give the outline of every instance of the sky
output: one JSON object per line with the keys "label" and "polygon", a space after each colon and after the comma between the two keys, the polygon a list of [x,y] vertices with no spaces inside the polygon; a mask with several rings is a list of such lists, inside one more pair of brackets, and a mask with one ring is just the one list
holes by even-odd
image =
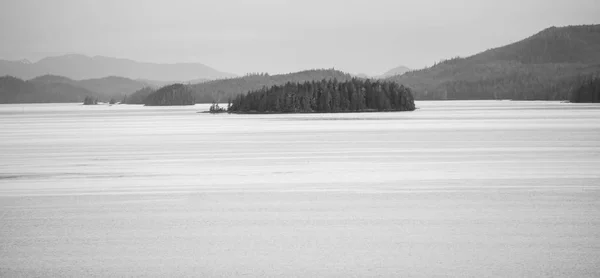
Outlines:
{"label": "sky", "polygon": [[423,68],[443,59],[459,56],[466,56],[521,40],[551,26],[559,26],[600,23],[600,0],[318,0],[174,0],[164,1],[140,0],[0,0],[0,59],[14,60],[27,59],[34,62],[44,57],[75,53],[93,56],[97,55],[160,63],[199,62],[219,70],[242,75],[251,72],[285,73],[314,68],[334,68],[357,74],[378,75],[401,64],[413,69]]}

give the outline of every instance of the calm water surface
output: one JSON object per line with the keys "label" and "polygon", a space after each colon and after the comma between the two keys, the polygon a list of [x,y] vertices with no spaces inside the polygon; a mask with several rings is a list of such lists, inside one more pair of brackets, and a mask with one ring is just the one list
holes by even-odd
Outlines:
{"label": "calm water surface", "polygon": [[75,104],[0,105],[0,277],[105,277],[109,276],[286,277],[423,277],[440,276],[487,277],[600,277],[600,106],[554,102],[450,101],[446,102],[418,102],[419,111],[398,113],[264,115],[215,115],[195,113],[209,108],[205,104],[188,107],[86,106]]}

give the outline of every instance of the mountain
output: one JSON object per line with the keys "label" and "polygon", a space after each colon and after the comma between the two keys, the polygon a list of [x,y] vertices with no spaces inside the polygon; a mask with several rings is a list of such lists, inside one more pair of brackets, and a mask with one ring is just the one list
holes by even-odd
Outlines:
{"label": "mountain", "polygon": [[126,59],[122,59],[99,56],[89,57],[84,55],[74,54],[44,58],[37,62],[33,63],[26,61],[14,61],[0,60],[0,76],[5,75],[9,75],[25,79],[29,79],[38,76],[47,74],[64,76],[76,80],[102,78],[108,76],[119,76],[132,79],[144,79],[162,81],[181,80],[214,79],[234,77],[235,75],[218,71],[205,65],[198,63],[186,63],[168,64],[146,63]]}
{"label": "mountain", "polygon": [[187,105],[193,105],[196,103],[191,91],[188,86],[181,84],[174,84],[163,87],[147,96],[144,102],[145,106],[164,106]]}
{"label": "mountain", "polygon": [[425,69],[408,72],[400,76],[389,77],[388,79],[411,87],[416,99],[487,99],[566,100],[574,89],[580,86],[581,77],[600,73],[600,25],[583,25],[579,26],[555,27],[549,28],[521,41],[505,46],[493,49],[465,58],[456,58],[447,60]]}
{"label": "mountain", "polygon": [[131,94],[126,96],[123,102],[125,104],[144,104],[147,97],[156,91],[153,88],[149,87],[145,87],[139,90],[138,90]]}
{"label": "mountain", "polygon": [[[75,80],[63,76],[51,75],[43,75],[27,81],[15,78],[25,85],[19,86],[7,85],[0,96],[1,103],[22,102],[63,102],[80,102],[87,96],[92,96],[102,101],[125,99],[124,103],[133,104],[144,104],[149,95],[155,93],[154,87],[158,83],[150,84],[137,80],[113,76],[95,79]],[[266,87],[277,85],[282,85],[288,82],[301,82],[328,79],[335,79],[342,81],[353,79],[351,75],[335,70],[309,70],[300,72],[279,75],[257,74],[235,78],[216,80],[189,85],[180,84],[188,88],[197,102],[204,103],[210,103],[216,101],[225,101],[233,98],[240,94]],[[21,97],[16,98],[12,97],[17,94]],[[168,103],[175,102],[178,102],[170,99]],[[23,96],[22,91],[29,92]]]}
{"label": "mountain", "polygon": [[44,76],[39,76],[29,80],[29,81],[37,83],[43,83],[47,84],[52,83],[61,83],[68,84],[76,86],[77,85],[77,81],[71,79],[63,76],[51,75],[42,75]]}
{"label": "mountain", "polygon": [[574,90],[570,97],[570,101],[576,103],[596,103],[600,102],[600,76],[596,76],[598,77],[594,77],[587,79],[581,81],[582,85]]}
{"label": "mountain", "polygon": [[319,81],[325,79],[336,79],[339,81],[347,81],[352,79],[351,75],[337,70],[329,69],[317,69],[315,70],[309,70],[293,73],[276,75],[262,74],[254,74],[241,77],[219,80],[210,81],[190,86],[197,102],[201,103],[224,102],[241,94],[260,89],[264,87],[271,87],[277,85],[283,85],[289,82],[298,83],[309,81]]}
{"label": "mountain", "polygon": [[135,80],[146,84],[147,84],[152,87],[159,88],[167,85],[180,83],[183,84],[196,84],[206,82],[211,80],[212,79],[200,78],[196,78],[198,79],[187,80],[183,80],[165,81],[161,81],[145,79],[139,79]]}
{"label": "mountain", "polygon": [[101,98],[107,100],[111,98],[120,99],[127,95],[147,86],[149,84],[139,81],[133,80],[126,78],[113,76],[95,79],[75,80],[63,76],[49,75],[43,75],[30,80],[31,82],[40,83],[59,83],[70,84],[70,85],[83,88],[89,91],[96,92]]}
{"label": "mountain", "polygon": [[370,76],[364,73],[359,73],[355,74],[352,74],[352,76],[357,78],[366,79],[370,78]]}
{"label": "mountain", "polygon": [[99,94],[78,86],[65,82],[49,82],[46,77],[35,80],[26,81],[12,76],[4,76],[0,78],[0,103],[53,103],[76,102],[81,102],[88,96],[98,98]]}
{"label": "mountain", "polygon": [[106,98],[111,98],[122,99],[126,95],[130,94],[142,88],[143,88],[149,85],[143,82],[122,77],[112,76],[108,77],[82,80],[77,82],[77,85],[84,88],[98,93]]}
{"label": "mountain", "polygon": [[381,78],[386,78],[398,75],[401,75],[411,70],[407,67],[403,66],[399,66],[389,70],[380,76],[378,77]]}

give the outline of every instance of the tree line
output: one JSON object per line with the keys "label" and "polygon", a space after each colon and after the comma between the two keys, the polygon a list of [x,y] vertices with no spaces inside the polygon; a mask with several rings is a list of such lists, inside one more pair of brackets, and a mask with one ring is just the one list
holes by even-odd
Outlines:
{"label": "tree line", "polygon": [[375,80],[377,81],[353,78],[347,81],[340,82],[336,79],[324,79],[320,81],[308,81],[301,83],[295,83],[289,82],[283,85],[277,85],[256,90],[237,96],[231,103],[229,112],[238,113],[292,113],[329,112],[354,112],[377,111],[410,111],[415,110],[414,99],[410,89],[394,82]]}
{"label": "tree line", "polygon": [[148,95],[145,99],[144,104],[147,106],[159,106],[182,105],[194,105],[196,102],[189,87],[185,85],[181,84],[173,84],[161,88],[155,92]]}
{"label": "tree line", "polygon": [[581,102],[582,103],[596,103],[600,102],[600,77],[588,77],[582,81],[580,86],[579,86],[571,92],[570,101],[577,103]]}
{"label": "tree line", "polygon": [[241,77],[210,81],[197,84],[189,85],[197,103],[205,103],[222,102],[236,97],[241,94],[244,94],[250,91],[258,90],[264,87],[269,87],[277,85],[281,86],[289,82],[301,82],[326,79],[350,80],[352,76],[346,73],[333,69],[313,69],[293,73],[272,75],[265,73],[254,73]]}
{"label": "tree line", "polygon": [[87,96],[86,96],[83,103],[85,105],[97,105],[98,103],[98,99],[93,97]]}

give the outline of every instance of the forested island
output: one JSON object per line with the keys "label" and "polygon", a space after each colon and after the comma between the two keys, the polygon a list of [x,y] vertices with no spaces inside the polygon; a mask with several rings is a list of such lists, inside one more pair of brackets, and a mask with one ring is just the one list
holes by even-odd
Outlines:
{"label": "forested island", "polygon": [[323,113],[340,112],[364,112],[387,111],[415,111],[414,99],[410,89],[394,82],[365,80],[355,78],[348,81],[339,82],[335,79],[297,83],[289,82],[283,85],[278,85],[253,91],[235,98],[228,109],[229,113],[308,113],[319,112]]}
{"label": "forested island", "polygon": [[147,96],[144,104],[147,106],[164,106],[187,105],[193,105],[196,103],[191,91],[188,86],[181,84],[174,84],[163,87]]}

